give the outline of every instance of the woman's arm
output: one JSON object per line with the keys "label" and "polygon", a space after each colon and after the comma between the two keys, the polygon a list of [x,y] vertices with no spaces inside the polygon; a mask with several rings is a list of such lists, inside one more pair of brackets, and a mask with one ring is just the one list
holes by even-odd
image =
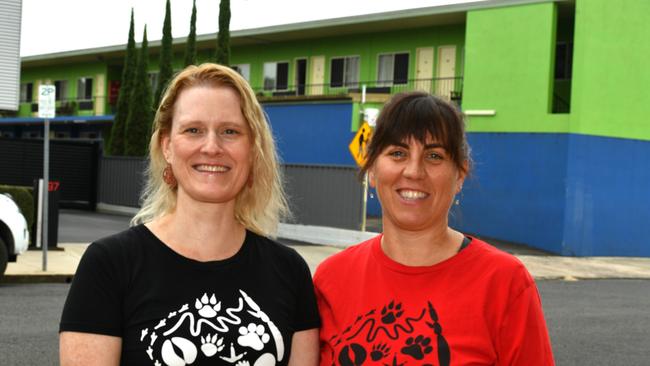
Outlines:
{"label": "woman's arm", "polygon": [[289,358],[288,366],[317,366],[319,361],[319,329],[317,328],[297,332],[293,335],[290,360]]}
{"label": "woman's arm", "polygon": [[87,333],[73,332],[65,331],[60,333],[60,366],[117,366],[120,362],[122,340],[118,337]]}

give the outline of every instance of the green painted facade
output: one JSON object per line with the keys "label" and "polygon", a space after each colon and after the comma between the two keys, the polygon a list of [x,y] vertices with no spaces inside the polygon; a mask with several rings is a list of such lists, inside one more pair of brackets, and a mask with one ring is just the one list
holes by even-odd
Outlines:
{"label": "green painted facade", "polygon": [[620,1],[594,0],[581,0],[576,2],[576,16],[574,69],[572,95],[571,132],[581,134],[650,140],[650,123],[648,117],[650,110],[650,94],[647,89],[650,84],[650,2],[639,0]]}
{"label": "green painted facade", "polygon": [[[577,0],[573,3],[541,0],[466,10],[461,20],[416,28],[408,28],[408,19],[404,19],[405,29],[349,32],[344,34],[278,41],[232,47],[232,64],[248,64],[250,68],[249,82],[259,95],[273,98],[273,91],[263,91],[265,62],[288,62],[288,90],[296,89],[296,59],[307,59],[306,80],[307,85],[319,82],[312,79],[312,63],[315,57],[323,56],[324,62],[322,88],[314,90],[307,87],[306,94],[349,95],[353,103],[360,102],[347,87],[330,87],[332,59],[338,57],[359,56],[359,86],[377,84],[379,56],[388,53],[408,53],[408,86],[392,85],[390,93],[415,89],[418,49],[430,47],[433,51],[431,76],[436,78],[440,46],[451,45],[456,46],[454,91],[462,98],[462,109],[468,113],[468,132],[505,132],[570,133],[650,140],[650,127],[646,121],[650,96],[645,90],[650,83],[650,70],[647,66],[650,55],[650,24],[647,20],[650,9],[650,1]],[[38,84],[47,81],[68,80],[67,99],[77,100],[77,78],[104,75],[103,89],[93,91],[93,99],[104,106],[88,111],[73,110],[78,115],[102,113],[109,115],[114,111],[108,99],[110,82],[120,81],[122,56],[115,53],[84,58],[94,61],[60,63],[55,59],[42,66],[25,65],[21,71],[22,83],[33,82],[35,103]],[[573,44],[572,77],[555,79],[556,47],[558,43]],[[212,61],[214,57],[214,48],[198,50],[198,62]],[[159,47],[151,47],[150,72],[156,73]],[[17,117],[33,116],[34,106],[22,102]],[[361,107],[356,105],[349,125],[353,131],[358,127]],[[175,70],[182,67],[183,47],[175,49]],[[565,110],[559,113],[554,106],[559,101],[565,104]],[[493,111],[494,115],[476,115],[475,111]],[[386,100],[385,96],[371,101],[380,104]]]}
{"label": "green painted facade", "polygon": [[[650,111],[650,93],[645,92],[650,82],[650,69],[647,65],[650,58],[650,23],[646,22],[650,10],[650,2],[642,1],[613,2],[605,0],[578,0],[575,4],[575,20],[558,16],[558,5],[552,2],[470,11],[467,16],[466,57],[463,97],[464,111],[489,110],[496,112],[494,116],[469,116],[468,130],[476,132],[521,132],[570,133],[646,140],[650,140],[650,126],[646,117]],[[573,55],[573,74],[570,80],[553,80],[556,42],[572,42],[574,46]],[[570,113],[551,113],[554,93],[570,101]]]}
{"label": "green painted facade", "polygon": [[468,12],[467,19],[466,58],[463,97],[463,111],[490,110],[495,112],[495,116],[469,116],[468,121],[468,131],[479,132],[569,132],[569,116],[565,114],[555,114],[551,113],[556,22],[556,9],[554,3],[546,3],[479,10]]}

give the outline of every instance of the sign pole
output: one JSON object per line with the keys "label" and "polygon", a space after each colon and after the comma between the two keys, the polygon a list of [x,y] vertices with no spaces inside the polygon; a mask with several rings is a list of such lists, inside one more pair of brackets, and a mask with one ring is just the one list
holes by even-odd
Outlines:
{"label": "sign pole", "polygon": [[42,212],[43,216],[42,221],[43,227],[42,252],[43,253],[42,268],[43,272],[47,271],[47,254],[49,234],[48,227],[48,218],[49,178],[49,132],[50,130],[49,119],[44,119],[44,138],[43,171],[43,196],[42,200],[43,204],[43,208]]}
{"label": "sign pole", "polygon": [[42,203],[42,228],[41,232],[42,238],[42,252],[43,254],[42,267],[43,272],[47,271],[47,254],[49,234],[48,227],[48,220],[49,216],[48,212],[49,184],[49,146],[50,124],[50,119],[55,117],[55,105],[56,87],[53,85],[39,85],[38,113],[38,117],[44,119],[43,152],[43,185],[41,201]]}
{"label": "sign pole", "polygon": [[362,214],[361,231],[364,232],[366,231],[367,219],[367,204],[368,198],[367,200],[368,194],[368,175],[367,171],[364,175],[363,184],[363,195]]}

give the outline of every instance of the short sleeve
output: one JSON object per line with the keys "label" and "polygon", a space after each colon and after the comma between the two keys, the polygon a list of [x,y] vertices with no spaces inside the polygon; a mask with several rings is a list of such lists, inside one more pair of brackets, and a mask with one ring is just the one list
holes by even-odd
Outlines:
{"label": "short sleeve", "polygon": [[497,345],[498,365],[530,365],[549,366],[554,365],[553,355],[539,295],[536,285],[531,279],[529,285],[511,301],[508,306],[505,318],[500,328]]}
{"label": "short sleeve", "polygon": [[297,267],[296,282],[297,280],[297,295],[296,310],[294,320],[294,329],[296,332],[320,327],[320,321],[313,283],[309,267],[305,261],[300,255],[296,253],[299,265]]}
{"label": "short sleeve", "polygon": [[72,282],[62,313],[59,331],[71,331],[87,333],[91,333],[121,337],[123,320],[122,306],[119,273],[119,268],[111,258],[108,243],[93,243],[87,249],[82,257]]}

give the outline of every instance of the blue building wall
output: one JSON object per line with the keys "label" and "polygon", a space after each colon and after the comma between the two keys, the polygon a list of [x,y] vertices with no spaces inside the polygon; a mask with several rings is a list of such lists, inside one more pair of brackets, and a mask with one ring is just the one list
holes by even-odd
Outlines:
{"label": "blue building wall", "polygon": [[571,134],[495,133],[469,133],[468,138],[473,150],[475,169],[472,177],[467,180],[460,199],[461,205],[452,210],[450,224],[459,230],[523,244],[560,254],[576,256],[650,256],[650,246],[644,239],[650,236],[650,142],[634,140]]}
{"label": "blue building wall", "polygon": [[350,126],[352,115],[352,102],[341,103],[287,104],[267,104],[263,106],[271,124],[281,158],[284,163],[297,164],[328,164],[354,166],[356,165],[349,151],[348,146],[356,133],[350,131]]}
{"label": "blue building wall", "polygon": [[519,243],[554,252],[560,252],[564,227],[565,181],[567,162],[567,135],[559,134],[517,133],[469,133],[468,138],[474,162],[474,170],[465,183],[463,191],[459,197],[460,207],[454,208],[450,220],[452,226],[462,231]]}
{"label": "blue building wall", "polygon": [[647,240],[650,235],[650,141],[579,135],[570,135],[567,186],[565,235],[561,253],[567,255],[590,256],[650,256],[650,245]]}
{"label": "blue building wall", "polygon": [[[467,179],[457,207],[453,207],[450,222],[451,226],[466,232],[523,244],[559,254],[581,256],[650,256],[650,247],[644,240],[650,236],[650,142],[633,140],[570,134],[544,133],[468,133],[474,161],[473,175]],[[299,164],[355,165],[347,147],[355,135],[349,129],[353,103],[317,103],[312,104],[268,104],[263,107],[268,114],[283,162]],[[368,216],[381,216],[381,208],[375,195],[368,198]]]}

